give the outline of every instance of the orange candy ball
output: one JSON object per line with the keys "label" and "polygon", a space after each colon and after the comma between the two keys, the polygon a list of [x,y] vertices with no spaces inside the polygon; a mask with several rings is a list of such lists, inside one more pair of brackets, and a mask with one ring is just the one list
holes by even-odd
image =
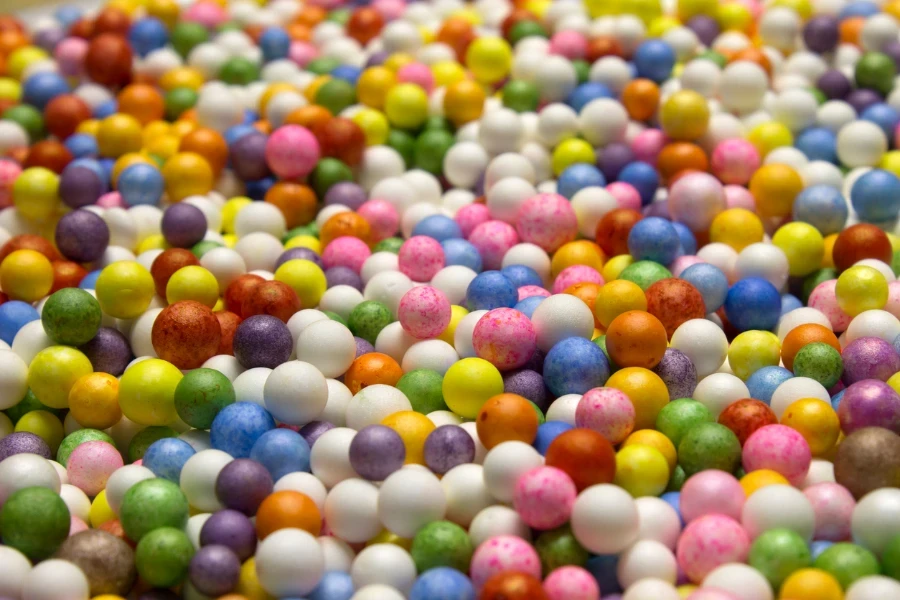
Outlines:
{"label": "orange candy ball", "polygon": [[346,236],[356,237],[368,243],[370,235],[370,226],[364,217],[355,212],[341,212],[328,219],[322,227],[319,233],[319,238],[322,248],[326,247],[336,238]]}
{"label": "orange candy ball", "polygon": [[187,266],[199,266],[200,262],[193,253],[188,250],[180,248],[169,248],[158,255],[152,264],[150,272],[154,280],[156,292],[162,297],[166,297],[166,287],[171,276],[180,269]]}
{"label": "orange candy ball", "polygon": [[657,167],[663,180],[669,181],[685,171],[707,172],[709,168],[709,162],[706,153],[698,145],[688,142],[673,142],[662,148],[657,160]]}
{"label": "orange candy ball", "polygon": [[510,393],[504,393],[492,397],[481,407],[476,420],[476,427],[480,441],[488,450],[505,441],[520,441],[530,444],[534,441],[539,424],[537,414],[531,403],[525,398],[519,395]]}
{"label": "orange candy ball", "polygon": [[819,324],[813,323],[808,323],[796,327],[787,334],[782,342],[781,355],[785,368],[793,371],[793,362],[798,352],[805,346],[809,344],[818,342],[828,344],[840,353],[841,351],[841,346],[836,335],[829,329]]}
{"label": "orange candy ball", "polygon": [[130,81],[132,73],[132,54],[129,43],[123,36],[110,33],[104,33],[91,40],[85,59],[85,70],[90,79],[99,84],[111,87],[123,85]]}
{"label": "orange candy ball", "polygon": [[640,212],[630,209],[615,209],[604,215],[597,225],[595,237],[597,243],[608,256],[615,256],[628,253],[627,239],[632,227],[644,217]]}
{"label": "orange candy ball", "polygon": [[635,120],[644,121],[651,119],[658,109],[660,96],[660,91],[658,86],[651,80],[642,78],[633,80],[625,86],[622,92],[621,102],[631,118]]}
{"label": "orange candy ball", "polygon": [[395,386],[403,374],[401,367],[391,356],[377,352],[372,352],[357,357],[351,364],[344,377],[344,382],[350,391],[354,395],[364,388],[371,385],[380,384]]}
{"label": "orange candy ball", "polygon": [[295,109],[288,114],[284,121],[284,125],[299,125],[311,130],[317,126],[326,122],[333,117],[329,110],[321,106],[312,104]]}
{"label": "orange candy ball", "polygon": [[301,304],[296,292],[288,285],[280,281],[264,281],[252,287],[241,303],[241,314],[245,319],[251,316],[265,314],[274,316],[286,323],[294,313],[300,310]]}
{"label": "orange candy ball", "polygon": [[884,231],[874,225],[861,223],[849,227],[840,233],[835,241],[832,253],[835,266],[839,271],[846,270],[860,260],[873,258],[891,265],[893,253],[891,243]]}
{"label": "orange candy ball", "polygon": [[579,491],[596,484],[612,483],[615,477],[616,465],[615,452],[609,441],[601,434],[593,430],[582,428],[576,428],[564,432],[555,438],[548,447],[545,459],[546,466],[556,467],[570,476]]}
{"label": "orange candy ball", "polygon": [[480,600],[546,600],[548,597],[542,586],[540,580],[528,574],[511,571],[506,571],[495,574],[487,580],[479,596]]}
{"label": "orange candy ball", "polygon": [[311,130],[319,143],[322,156],[337,158],[350,167],[357,166],[362,160],[366,142],[365,134],[359,125],[349,119],[336,117],[324,122],[316,124]]}
{"label": "orange candy ball", "polygon": [[223,296],[224,303],[226,310],[230,311],[243,317],[242,308],[244,300],[247,298],[255,287],[265,281],[263,278],[258,275],[248,273],[239,276],[228,285]]}
{"label": "orange candy ball", "polygon": [[286,224],[289,229],[310,223],[316,217],[317,205],[317,199],[313,190],[305,185],[288,181],[278,181],[265,193],[264,201],[277,206],[285,218]]}
{"label": "orange candy ball", "polygon": [[314,536],[318,536],[321,530],[322,517],[318,508],[314,501],[305,494],[290,490],[285,490],[272,493],[260,504],[256,516],[256,527],[257,535],[261,540],[278,530],[288,528],[297,528],[306,531]]}
{"label": "orange candy ball", "polygon": [[82,279],[87,275],[88,271],[79,264],[71,261],[61,260],[52,262],[54,277],[53,285],[50,291],[51,294],[61,289],[69,287],[78,287]]}
{"label": "orange candy ball", "polygon": [[610,323],[606,333],[606,348],[613,363],[623,367],[640,367],[651,369],[657,365],[662,358],[667,346],[667,336],[665,327],[656,317],[645,311],[632,310],[620,314]]}
{"label": "orange candy ball", "polygon": [[220,325],[221,335],[219,348],[216,354],[233,355],[233,339],[238,326],[242,320],[240,316],[230,311],[221,311],[214,313]]}
{"label": "orange candy ball", "polygon": [[171,363],[180,369],[191,369],[199,367],[218,352],[221,340],[221,329],[218,320],[209,307],[195,301],[181,301],[166,307],[157,317],[152,327],[151,340],[155,351],[160,358]]}
{"label": "orange candy ball", "polygon": [[60,140],[64,140],[76,132],[78,126],[83,122],[91,118],[91,109],[84,100],[72,94],[64,94],[54,98],[45,106],[43,115],[46,127],[49,132]]}
{"label": "orange candy ball", "polygon": [[384,19],[379,11],[366,5],[353,11],[346,25],[347,35],[364,45],[376,37],[384,26]]}
{"label": "orange candy ball", "polygon": [[215,174],[220,173],[226,165],[228,157],[228,149],[227,144],[223,136],[215,130],[198,126],[180,139],[179,152],[194,152],[206,159]]}
{"label": "orange candy ball", "polygon": [[23,168],[40,167],[46,168],[58,174],[73,160],[73,156],[63,144],[54,140],[44,140],[38,142],[31,146],[23,163]]}
{"label": "orange candy ball", "polygon": [[18,250],[26,249],[33,250],[42,254],[50,261],[60,260],[61,257],[53,245],[46,239],[38,235],[30,234],[22,234],[13,237],[4,244],[0,249],[0,262],[2,262],[9,254]]}
{"label": "orange candy ball", "polygon": [[155,87],[147,84],[134,83],[127,86],[118,94],[117,101],[118,112],[130,115],[143,125],[158,120],[163,120],[165,113],[164,98]]}
{"label": "orange candy ball", "polygon": [[689,320],[705,318],[706,312],[705,304],[699,291],[691,284],[681,279],[673,278],[666,278],[652,284],[645,292],[647,300],[647,312],[656,317],[664,325],[668,339],[680,325]]}

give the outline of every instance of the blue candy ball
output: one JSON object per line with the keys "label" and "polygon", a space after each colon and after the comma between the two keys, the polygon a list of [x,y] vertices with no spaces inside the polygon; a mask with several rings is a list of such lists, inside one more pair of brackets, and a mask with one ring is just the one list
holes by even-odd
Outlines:
{"label": "blue candy ball", "polygon": [[790,378],[794,377],[793,373],[784,367],[776,366],[766,366],[756,371],[747,379],[746,383],[751,397],[759,400],[767,404],[770,404],[772,396],[779,385]]}
{"label": "blue candy ball", "polygon": [[448,567],[437,567],[424,572],[417,578],[410,591],[409,600],[475,600],[476,596],[474,586],[468,577],[455,569]]}
{"label": "blue candy ball", "polygon": [[466,298],[467,307],[470,311],[479,310],[490,310],[503,307],[511,308],[517,303],[518,299],[517,289],[513,282],[499,271],[491,270],[478,274],[470,283],[467,289]]}
{"label": "blue candy ball", "polygon": [[630,184],[637,190],[641,198],[642,205],[646,206],[652,203],[659,185],[659,175],[655,168],[648,164],[641,161],[635,161],[627,165],[619,172],[618,181]]}
{"label": "blue candy ball", "polygon": [[279,27],[268,27],[262,34],[259,39],[258,43],[263,55],[264,60],[268,62],[288,57],[291,41],[289,34],[283,29]]}
{"label": "blue candy ball", "polygon": [[777,289],[768,280],[758,277],[749,277],[739,281],[729,290],[724,304],[726,316],[732,325],[740,331],[757,330],[772,330],[776,326],[781,315],[781,297]]}
{"label": "blue candy ball", "polygon": [[781,314],[782,316],[798,308],[803,307],[803,303],[795,296],[791,294],[784,294],[781,298]]}
{"label": "blue candy ball", "polygon": [[618,579],[617,570],[619,559],[618,555],[595,555],[588,560],[584,567],[594,578],[597,582],[604,595],[609,594],[619,594],[623,590]]}
{"label": "blue candy ball", "polygon": [[885,134],[888,139],[893,139],[895,130],[900,122],[900,113],[890,105],[886,103],[876,103],[865,109],[860,116],[860,119],[872,122],[879,126]]}
{"label": "blue candy ball", "polygon": [[481,255],[475,246],[466,240],[457,238],[451,238],[441,242],[445,257],[445,265],[450,266],[457,265],[467,267],[479,274],[483,267],[482,259]]}
{"label": "blue candy ball", "polygon": [[794,220],[808,223],[817,229],[824,236],[842,231],[849,215],[849,210],[845,199],[839,190],[829,185],[820,184],[806,188],[797,195],[794,201],[792,215]]}
{"label": "blue candy ball", "polygon": [[888,171],[881,169],[872,169],[858,178],[851,188],[850,197],[853,207],[862,221],[876,223],[896,219],[900,211],[900,178]]}
{"label": "blue candy ball", "polygon": [[675,229],[678,235],[681,246],[681,255],[695,255],[697,251],[697,241],[694,235],[688,227],[682,223],[678,222],[673,222],[672,225]]}
{"label": "blue candy ball", "polygon": [[195,454],[195,449],[188,443],[178,438],[163,438],[151,444],[147,449],[142,464],[149,469],[158,477],[177,483],[180,479],[180,475],[185,463]]}
{"label": "blue candy ball", "polygon": [[571,92],[565,102],[577,112],[581,112],[582,108],[595,99],[604,98],[616,98],[614,92],[605,84],[598,82],[587,82],[578,86]]}
{"label": "blue candy ball", "polygon": [[670,221],[659,217],[647,217],[635,223],[630,232],[627,240],[629,252],[636,261],[649,260],[665,265],[671,264],[677,257],[682,244],[677,231]]}
{"label": "blue candy ball", "polygon": [[532,268],[525,265],[516,264],[506,266],[501,269],[501,273],[511,280],[516,288],[527,285],[544,286],[539,274]]}
{"label": "blue candy ball", "polygon": [[160,171],[152,166],[144,163],[136,163],[123,170],[119,176],[117,184],[119,192],[123,200],[128,206],[145,205],[157,206],[160,202],[165,189],[165,181]]}
{"label": "blue candy ball", "polygon": [[646,78],[658,83],[666,81],[670,76],[676,61],[676,54],[671,45],[659,39],[649,39],[638,46],[632,58],[639,77]]}
{"label": "blue candy ball", "polygon": [[542,455],[546,455],[547,450],[552,441],[561,434],[574,428],[572,425],[561,421],[547,421],[539,426],[537,432],[533,445],[536,450]]}
{"label": "blue candy ball", "polygon": [[273,481],[277,481],[286,474],[299,471],[310,472],[310,446],[300,434],[289,429],[277,428],[266,432],[254,443],[250,452],[250,458],[266,467],[272,477]]}
{"label": "blue candy ball", "polygon": [[580,190],[587,187],[602,187],[606,185],[606,180],[603,174],[596,166],[583,163],[579,163],[566,168],[560,175],[557,182],[557,192],[570,200]]}
{"label": "blue candy ball", "polygon": [[820,127],[812,127],[801,132],[797,137],[795,141],[795,147],[805,154],[810,161],[819,160],[825,161],[834,164],[838,164],[837,147],[837,139],[835,133],[828,128]]}
{"label": "blue candy ball", "polygon": [[94,157],[98,155],[99,151],[98,145],[95,137],[87,134],[79,134],[77,133],[70,136],[65,140],[64,145],[69,151],[75,159],[87,157]]}
{"label": "blue candy ball", "polygon": [[322,577],[316,588],[308,594],[307,600],[349,600],[355,592],[355,587],[353,583],[352,578],[348,573],[337,571],[327,571]]}
{"label": "blue candy ball", "polygon": [[61,95],[66,94],[70,91],[70,87],[65,78],[59,74],[54,72],[39,72],[27,78],[24,83],[22,90],[22,98],[23,102],[30,104],[42,111],[50,101],[56,97]]}
{"label": "blue candy ball", "polygon": [[96,106],[93,112],[93,117],[97,119],[103,119],[118,112],[118,105],[116,99],[112,99],[105,101]]}
{"label": "blue candy ball", "polygon": [[425,236],[430,237],[440,242],[451,239],[463,238],[462,232],[457,222],[445,215],[436,214],[426,217],[417,223],[412,232],[412,236]]}
{"label": "blue candy ball", "polygon": [[545,383],[552,393],[557,397],[567,394],[583,394],[593,388],[603,386],[610,375],[609,363],[604,352],[595,344],[585,338],[571,337],[563,340],[554,345],[547,354],[544,362],[543,375]]}
{"label": "blue candy ball", "polygon": [[0,305],[0,340],[1,340],[11,345],[17,333],[23,326],[32,321],[40,320],[40,315],[36,309],[29,304],[21,301],[11,300]]}
{"label": "blue candy ball", "polygon": [[514,309],[522,313],[530,319],[539,304],[546,298],[542,296],[532,296],[519,301],[514,307]]}
{"label": "blue candy ball", "polygon": [[212,447],[225,452],[236,458],[249,458],[253,446],[263,434],[275,428],[275,422],[271,415],[262,407],[253,402],[237,402],[222,409],[214,419],[210,429],[210,439]]}
{"label": "blue candy ball", "polygon": [[79,284],[79,288],[87,290],[94,290],[96,287],[96,283],[101,273],[101,270],[96,270],[90,272],[83,278]]}
{"label": "blue candy ball", "polygon": [[720,269],[708,263],[699,263],[689,267],[681,273],[680,278],[694,286],[701,293],[707,312],[715,312],[724,304],[728,289],[728,279]]}
{"label": "blue candy ball", "polygon": [[129,31],[128,36],[128,40],[134,50],[139,56],[144,57],[154,51],[165,47],[169,40],[169,35],[168,30],[164,23],[158,19],[151,17],[147,17],[134,22]]}

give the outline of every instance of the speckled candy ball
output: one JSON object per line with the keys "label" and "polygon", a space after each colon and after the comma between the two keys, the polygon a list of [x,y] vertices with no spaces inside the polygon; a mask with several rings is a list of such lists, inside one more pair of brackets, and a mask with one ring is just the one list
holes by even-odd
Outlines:
{"label": "speckled candy ball", "polygon": [[750,541],[745,531],[737,521],[727,516],[719,514],[711,514],[696,519],[686,527],[679,538],[676,550],[678,564],[690,581],[699,583],[715,568],[724,564],[746,561],[750,547]]}
{"label": "speckled candy ball", "polygon": [[484,269],[501,269],[502,261],[507,252],[520,241],[519,233],[510,224],[497,220],[488,220],[474,227],[467,239],[478,251],[482,258]]}
{"label": "speckled candy ball", "polygon": [[414,281],[423,282],[429,282],[445,265],[445,256],[441,244],[433,238],[425,236],[415,236],[408,239],[401,247],[398,254],[399,270]]}
{"label": "speckled candy ball", "polygon": [[346,267],[352,269],[355,273],[359,273],[365,260],[372,254],[367,244],[358,238],[350,236],[343,236],[335,239],[326,246],[322,254],[322,263],[327,270],[336,267]]}
{"label": "speckled candy ball", "polygon": [[794,485],[799,485],[807,475],[811,461],[811,453],[809,445],[803,436],[793,428],[776,424],[762,427],[753,433],[747,440],[743,447],[742,456],[743,465],[746,472],[762,469],[769,469],[777,472],[784,476]]}
{"label": "speckled candy ball", "polygon": [[565,566],[556,569],[547,575],[543,583],[543,588],[549,600],[600,600],[600,589],[596,581],[590,572],[578,566]]}
{"label": "speckled candy ball", "polygon": [[479,319],[473,332],[472,341],[478,357],[485,359],[501,370],[515,369],[524,366],[532,357],[537,348],[535,331],[530,319],[520,312],[510,308],[498,308],[490,311]]}
{"label": "speckled candy ball", "polygon": [[469,433],[460,426],[449,424],[438,427],[430,432],[426,438],[423,451],[425,464],[436,474],[443,475],[458,465],[470,463],[475,459],[476,451],[475,441]]}
{"label": "speckled candy ball", "polygon": [[433,286],[418,286],[412,288],[404,294],[400,301],[398,312],[398,318],[404,330],[417,339],[427,339],[436,337],[442,333],[450,323],[451,315],[450,303],[445,294]]}
{"label": "speckled candy ball", "polygon": [[232,461],[223,467],[216,480],[215,487],[216,496],[225,507],[236,510],[248,515],[254,515],[262,501],[272,493],[274,483],[270,474],[266,467],[254,460],[242,458]]}
{"label": "speckled candy ball", "polygon": [[851,533],[851,520],[856,503],[851,493],[839,483],[823,482],[805,488],[803,492],[812,505],[815,516],[815,526],[814,539],[835,542],[846,541],[850,539]]}
{"label": "speckled candy ball", "polygon": [[250,518],[238,511],[225,509],[216,512],[207,519],[200,531],[200,542],[202,546],[218,544],[226,546],[234,552],[242,562],[246,560],[255,552],[257,541],[256,530]]}
{"label": "speckled candy ball", "polygon": [[569,476],[563,471],[554,467],[542,466],[531,470],[521,475],[515,485],[513,504],[517,512],[528,525],[536,529],[546,530],[561,526],[569,520],[577,493],[576,487]]}
{"label": "speckled candy ball", "polygon": [[105,489],[108,478],[116,470],[124,465],[123,458],[113,445],[102,441],[91,441],[77,446],[70,455],[66,466],[68,474],[69,483],[79,488],[91,497],[95,496]]}
{"label": "speckled candy ball", "polygon": [[667,347],[661,360],[653,370],[664,382],[668,390],[670,399],[691,398],[698,382],[696,369],[688,356],[679,350]]}
{"label": "speckled candy ball", "polygon": [[531,197],[522,204],[517,215],[516,228],[522,242],[533,243],[548,252],[553,252],[566,243],[574,240],[578,232],[578,223],[576,214],[570,202],[564,197],[558,194],[546,193]]}
{"label": "speckled candy ball", "polygon": [[121,375],[131,360],[132,356],[130,345],[126,337],[116,329],[109,327],[101,327],[90,341],[79,347],[80,351],[90,360],[95,372],[104,372],[116,376]]}
{"label": "speckled candy ball", "polygon": [[634,406],[629,397],[623,392],[615,388],[601,387],[592,389],[586,392],[578,403],[575,414],[575,422],[577,427],[590,429],[598,432],[613,444],[620,444],[634,430],[636,414]]}
{"label": "speckled candy ball", "polygon": [[109,228],[103,219],[91,211],[80,209],[71,212],[63,216],[58,222],[55,232],[55,241],[60,253],[70,260],[82,263],[98,260],[103,254],[109,244],[110,236]]}
{"label": "speckled candy ball", "polygon": [[900,433],[900,395],[884,382],[874,379],[867,379],[850,384],[844,391],[837,411],[843,432],[848,435],[862,428],[875,426],[888,429],[896,433]]}
{"label": "speckled candy ball", "polygon": [[832,279],[821,283],[814,288],[808,299],[808,306],[816,309],[824,314],[828,319],[834,331],[844,331],[850,325],[851,317],[840,308],[837,301],[835,290],[837,283],[837,279]]}
{"label": "speckled candy ball", "polygon": [[5,436],[0,441],[0,461],[10,456],[21,453],[27,453],[36,454],[50,460],[52,456],[49,446],[41,437],[29,432],[15,432]]}
{"label": "speckled candy ball", "polygon": [[406,456],[406,452],[403,440],[397,432],[390,428],[383,425],[370,425],[358,431],[349,445],[349,460],[350,464],[359,476],[370,481],[382,481],[403,466]]}
{"label": "speckled candy ball", "polygon": [[500,535],[488,539],[478,546],[472,558],[470,569],[470,575],[473,583],[479,591],[494,574],[508,571],[522,572],[538,579],[541,575],[541,566],[538,554],[530,544],[520,537],[509,535]]}
{"label": "speckled candy ball", "polygon": [[[357,211],[370,225],[371,241],[376,243],[393,236],[399,231],[400,223],[400,216],[395,207],[386,200],[378,199],[373,199],[363,203]],[[332,191],[344,184],[337,184],[331,188],[326,196],[326,204]],[[351,206],[345,202],[341,203]]]}
{"label": "speckled candy ball", "polygon": [[255,315],[245,320],[238,325],[233,341],[234,355],[245,368],[265,367],[273,369],[289,359],[293,348],[293,338],[287,326],[279,318],[269,315]]}
{"label": "speckled candy ball", "polygon": [[208,545],[199,549],[191,559],[188,572],[188,578],[196,590],[202,594],[215,597],[231,592],[239,582],[241,573],[241,562],[235,553],[225,545]]}
{"label": "speckled candy ball", "polygon": [[738,480],[732,475],[723,471],[715,470],[709,470],[698,473],[687,479],[681,490],[680,503],[681,515],[685,522],[689,522],[708,514],[721,514],[739,521],[746,498],[745,493]]}
{"label": "speckled candy ball", "polygon": [[877,337],[863,337],[855,340],[846,346],[841,355],[844,368],[842,379],[846,385],[868,379],[885,381],[900,370],[900,355],[894,349],[891,344]]}
{"label": "speckled candy ball", "polygon": [[303,178],[311,172],[320,158],[320,146],[315,136],[307,128],[296,125],[285,125],[274,131],[268,138],[265,145],[265,157],[270,169],[277,175],[283,179]]}
{"label": "speckled candy ball", "polygon": [[537,405],[541,410],[545,411],[549,406],[550,402],[553,398],[546,386],[540,373],[532,369],[525,368],[507,372],[503,374],[504,388],[504,393],[516,394],[524,397]]}

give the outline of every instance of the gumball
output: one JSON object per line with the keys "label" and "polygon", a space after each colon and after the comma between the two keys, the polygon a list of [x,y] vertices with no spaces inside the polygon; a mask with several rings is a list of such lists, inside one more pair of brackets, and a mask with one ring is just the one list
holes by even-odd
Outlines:
{"label": "gumball", "polygon": [[540,562],[536,552],[529,544],[520,538],[513,536],[495,536],[480,544],[473,555],[470,570],[472,581],[476,588],[483,589],[494,576],[503,572],[521,573],[536,578],[540,576]]}
{"label": "gumball", "polygon": [[741,456],[740,443],[734,433],[726,427],[717,423],[701,423],[688,430],[682,439],[678,447],[678,461],[688,477],[703,470],[715,468],[729,472],[734,472],[738,465]]}
{"label": "gumball", "polygon": [[779,587],[788,576],[798,570],[807,567],[812,563],[810,554],[802,537],[795,532],[785,529],[774,529],[763,534],[753,542],[748,559],[750,565],[760,571],[774,587]]}
{"label": "gumball", "polygon": [[777,418],[772,410],[764,402],[750,398],[745,398],[729,404],[719,415],[718,422],[734,432],[742,446],[755,431],[764,426],[777,424]]}
{"label": "gumball", "polygon": [[648,312],[636,311],[628,311],[617,316],[608,326],[606,336],[606,348],[609,353],[610,358],[615,364],[626,367],[636,367],[653,368],[660,362],[665,351],[667,334],[664,326],[657,318]]}
{"label": "gumball", "polygon": [[506,370],[521,367],[529,361],[536,350],[536,336],[532,322],[520,312],[507,308],[496,308],[477,321],[473,336],[473,345],[479,356],[489,361],[500,369]]}
{"label": "gumball", "polygon": [[890,243],[883,231],[873,225],[865,224],[858,224],[847,228],[839,234],[832,251],[836,268],[841,271],[848,269],[860,260],[867,258],[874,258],[890,264],[891,258]]}
{"label": "gumball", "polygon": [[809,445],[800,433],[793,429],[782,425],[768,425],[758,429],[746,440],[743,450],[743,459],[744,467],[748,472],[758,469],[771,469],[783,475],[792,482],[801,482],[808,472],[811,456]]}
{"label": "gumball", "polygon": [[548,447],[546,455],[546,464],[559,469],[567,473],[580,491],[597,484],[611,483],[615,474],[615,457],[611,444],[601,434],[591,430],[580,428],[561,433]]}
{"label": "gumball", "polygon": [[209,308],[198,302],[188,300],[171,304],[160,313],[154,322],[152,332],[152,343],[157,355],[178,367],[184,369],[197,368],[218,352],[221,339],[221,329],[218,320]]}
{"label": "gumball", "polygon": [[586,392],[579,401],[575,416],[576,426],[593,430],[601,434],[612,443],[617,444],[623,441],[634,429],[635,409],[631,401],[625,393],[613,388],[601,387],[592,389]]}
{"label": "gumball", "polygon": [[[725,515],[711,514],[700,517],[687,526],[678,542],[677,553],[678,564],[692,581],[701,581],[717,567],[732,562],[743,562],[747,557],[751,548],[749,539],[739,523]],[[716,548],[715,552],[707,551],[711,544]]]}
{"label": "gumball", "polygon": [[685,521],[690,522],[707,514],[722,514],[736,520],[740,519],[745,500],[745,492],[737,480],[732,475],[719,471],[710,470],[702,472],[688,478],[681,490],[680,503],[681,512]]}
{"label": "gumball", "polygon": [[102,441],[92,441],[80,445],[72,452],[67,463],[67,470],[70,482],[90,496],[95,496],[106,487],[107,480],[112,473],[123,465],[122,457],[113,445]]}
{"label": "gumball", "polygon": [[840,420],[840,427],[846,433],[851,433],[861,429],[873,426],[883,427],[896,433],[897,428],[895,415],[900,398],[890,386],[878,380],[867,379],[853,383],[847,387],[841,399],[837,414]]}

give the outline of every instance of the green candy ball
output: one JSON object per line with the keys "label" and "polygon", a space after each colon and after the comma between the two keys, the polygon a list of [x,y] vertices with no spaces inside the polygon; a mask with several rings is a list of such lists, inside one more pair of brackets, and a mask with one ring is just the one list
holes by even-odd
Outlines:
{"label": "green candy ball", "polygon": [[843,365],[841,354],[834,348],[828,344],[820,342],[814,342],[802,347],[795,357],[793,365],[794,376],[811,378],[819,382],[827,389],[835,385],[840,379],[843,372]]}
{"label": "green candy ball", "polygon": [[192,89],[185,87],[178,87],[171,90],[165,94],[164,99],[165,115],[170,121],[174,121],[184,113],[195,106],[199,97],[197,92]]}
{"label": "green candy ball", "polygon": [[474,547],[465,529],[449,521],[436,521],[426,525],[419,530],[413,539],[410,552],[419,573],[438,567],[450,567],[466,573],[474,551]]}
{"label": "green candy ball", "polygon": [[532,112],[536,110],[539,102],[539,93],[536,85],[530,82],[521,80],[512,80],[503,87],[502,96],[502,102],[505,107],[517,112]]}
{"label": "green candy ball", "polygon": [[209,40],[209,32],[202,24],[191,22],[181,21],[172,28],[170,38],[171,43],[176,52],[185,59],[193,48]]}
{"label": "green candy ball", "polygon": [[442,175],[444,158],[447,152],[455,143],[455,136],[448,131],[441,129],[432,129],[423,132],[416,141],[415,148],[415,163],[416,167],[438,176]]}
{"label": "green candy ball", "polygon": [[395,386],[406,395],[415,411],[424,414],[440,410],[449,410],[443,397],[442,388],[443,376],[438,372],[427,369],[417,369],[404,374]]}
{"label": "green candy ball", "polygon": [[414,136],[405,131],[395,128],[390,131],[385,144],[398,152],[403,159],[407,169],[411,169],[415,165],[416,149],[416,140]]}
{"label": "green candy ball", "polygon": [[403,239],[396,237],[391,237],[378,242],[373,249],[373,252],[387,251],[397,254],[404,241]]}
{"label": "green candy ball", "polygon": [[318,198],[323,198],[329,189],[334,185],[341,182],[349,181],[353,182],[353,174],[350,168],[346,164],[339,160],[334,158],[327,157],[319,160],[315,167],[310,175],[310,183],[316,193]]}
{"label": "green candy ball", "polygon": [[354,336],[360,337],[374,344],[379,333],[389,324],[395,320],[389,308],[381,302],[369,300],[362,302],[352,309],[348,319],[348,326]]}
{"label": "green candy ball", "polygon": [[881,560],[881,569],[883,574],[895,579],[900,580],[900,534],[892,538],[886,545],[882,553]]}
{"label": "green candy ball", "polygon": [[65,467],[72,452],[81,444],[92,441],[104,441],[116,447],[115,441],[109,435],[102,431],[86,428],[74,432],[63,439],[57,452],[57,461]]}
{"label": "green candy ball", "polygon": [[9,496],[0,511],[0,530],[2,534],[3,544],[18,550],[33,561],[39,561],[51,556],[68,536],[71,520],[68,508],[62,498],[52,490],[41,487],[29,487],[17,491]]}
{"label": "green candy ball", "polygon": [[127,536],[132,540],[139,541],[146,535],[155,530],[166,527],[183,528],[187,522],[189,515],[189,504],[184,494],[177,484],[162,478],[155,478],[139,482],[128,490],[122,500],[119,513],[120,521]]}
{"label": "green candy ball", "polygon": [[681,465],[676,465],[672,472],[671,476],[666,488],[665,492],[680,492],[687,478],[685,471]]}
{"label": "green candy ball", "polygon": [[872,89],[886,95],[892,90],[897,69],[893,59],[884,53],[878,52],[867,52],[857,61],[855,69],[855,76],[856,82],[859,87]]}
{"label": "green candy ball", "polygon": [[315,103],[324,107],[330,111],[333,115],[337,115],[347,108],[356,103],[356,91],[353,85],[347,81],[343,79],[335,77],[326,82],[316,91],[315,98]]}
{"label": "green candy ball", "polygon": [[4,411],[14,425],[24,416],[30,412],[38,410],[46,411],[60,418],[64,418],[64,410],[51,408],[41,403],[29,388],[24,397],[20,402]]}
{"label": "green candy ball", "polygon": [[28,104],[23,103],[6,109],[2,114],[2,119],[12,121],[20,125],[27,132],[31,144],[39,141],[46,136],[46,132],[43,117],[40,111]]}
{"label": "green candy ball", "polygon": [[187,535],[179,529],[171,527],[163,527],[149,533],[141,539],[137,546],[135,554],[135,562],[138,574],[145,581],[153,586],[165,588],[179,584],[187,577],[189,565],[194,553],[193,545]]}
{"label": "green candy ball", "polygon": [[178,433],[173,428],[166,426],[148,426],[141,430],[134,436],[129,444],[127,453],[129,462],[135,462],[142,459],[150,445],[161,439],[178,437]]}
{"label": "green candy ball", "polygon": [[102,314],[99,303],[93,295],[79,288],[64,288],[50,295],[45,304],[41,316],[42,324],[47,335],[55,342],[62,345],[79,346],[85,344],[95,337],[101,325]]}
{"label": "green candy ball", "polygon": [[190,371],[180,380],[175,390],[174,401],[176,410],[180,418],[189,425],[197,429],[209,429],[215,417],[222,409],[236,401],[236,397],[232,383],[225,375],[215,369],[199,368]]}
{"label": "green candy ball", "polygon": [[695,426],[702,423],[713,423],[715,420],[709,410],[701,403],[689,398],[680,398],[665,405],[658,414],[656,424],[656,429],[668,437],[675,447],[679,446],[686,433]]}
{"label": "green candy ball", "polygon": [[867,576],[880,574],[881,570],[878,560],[874,554],[868,550],[855,544],[843,542],[837,543],[823,551],[816,559],[813,566],[829,573],[834,576],[845,590],[857,580]]}
{"label": "green candy ball", "polygon": [[254,62],[242,57],[233,57],[225,62],[219,71],[218,76],[221,81],[230,85],[246,85],[259,79],[259,68]]}
{"label": "green candy ball", "polygon": [[341,65],[338,59],[331,57],[319,57],[309,61],[304,69],[316,75],[326,75]]}
{"label": "green candy ball", "polygon": [[742,450],[739,440],[733,432],[723,425],[716,423],[700,423],[691,428],[684,436],[678,446],[678,464],[684,469],[685,475],[689,477],[701,471],[709,469],[717,469],[732,473],[737,469],[740,464]]}
{"label": "green candy ball", "polygon": [[566,525],[555,529],[542,532],[537,538],[534,545],[541,561],[542,571],[545,576],[559,567],[571,565],[583,567],[587,562],[589,555],[588,551],[577,541],[569,526]]}
{"label": "green candy ball", "polygon": [[786,529],[775,529],[764,532],[756,539],[751,546],[748,560],[748,564],[760,572],[767,579],[774,589],[778,589],[781,585],[794,571],[811,566],[812,561],[811,554],[806,540],[796,532]]}
{"label": "green candy ball", "polygon": [[224,247],[221,243],[214,241],[201,241],[193,246],[191,249],[192,254],[198,259],[200,259],[208,252],[213,249],[217,248]]}
{"label": "green candy ball", "polygon": [[619,278],[629,281],[638,285],[644,292],[654,283],[663,279],[671,278],[672,274],[667,268],[660,264],[649,260],[641,260],[633,263],[623,270]]}

